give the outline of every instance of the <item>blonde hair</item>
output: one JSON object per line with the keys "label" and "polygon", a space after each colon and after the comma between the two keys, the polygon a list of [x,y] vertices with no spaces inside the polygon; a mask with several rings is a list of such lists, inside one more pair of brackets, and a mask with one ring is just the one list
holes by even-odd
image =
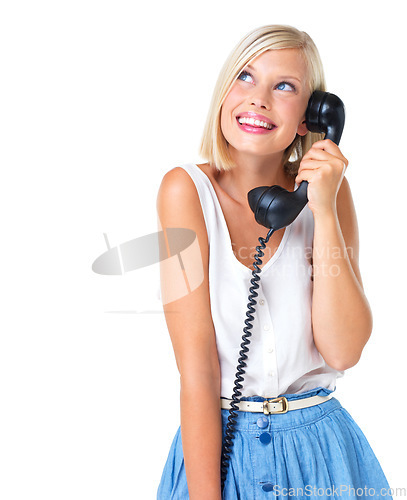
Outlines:
{"label": "blonde hair", "polygon": [[[325,78],[321,60],[317,49],[313,41],[308,34],[293,27],[284,25],[268,25],[256,29],[247,34],[235,47],[225,62],[217,81],[212,98],[200,146],[200,155],[219,170],[229,170],[235,166],[228,151],[228,144],[221,130],[220,119],[222,105],[232,86],[243,69],[251,60],[268,50],[296,48],[301,50],[307,65],[308,73],[308,82],[310,94],[315,90],[326,90]],[[283,160],[284,169],[290,175],[296,175],[302,157],[316,141],[322,139],[322,134],[308,132],[305,136],[298,135],[284,153]]]}

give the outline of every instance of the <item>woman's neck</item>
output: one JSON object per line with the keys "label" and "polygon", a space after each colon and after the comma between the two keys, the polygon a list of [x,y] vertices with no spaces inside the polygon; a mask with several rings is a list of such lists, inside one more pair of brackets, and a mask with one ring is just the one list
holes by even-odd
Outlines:
{"label": "woman's neck", "polygon": [[294,190],[294,179],[285,172],[282,163],[282,153],[273,158],[255,157],[252,155],[243,155],[239,153],[238,158],[232,157],[236,166],[228,171],[222,171],[217,174],[217,182],[226,193],[237,202],[246,206],[247,204],[247,194],[250,190],[260,186],[269,186],[277,184],[289,190]]}

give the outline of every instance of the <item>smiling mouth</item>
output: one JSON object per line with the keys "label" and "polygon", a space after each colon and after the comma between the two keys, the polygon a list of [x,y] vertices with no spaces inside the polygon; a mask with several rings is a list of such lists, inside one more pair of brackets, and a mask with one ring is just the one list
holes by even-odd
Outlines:
{"label": "smiling mouth", "polygon": [[242,125],[248,125],[251,127],[269,130],[276,128],[276,125],[257,119],[250,117],[237,117],[237,121]]}

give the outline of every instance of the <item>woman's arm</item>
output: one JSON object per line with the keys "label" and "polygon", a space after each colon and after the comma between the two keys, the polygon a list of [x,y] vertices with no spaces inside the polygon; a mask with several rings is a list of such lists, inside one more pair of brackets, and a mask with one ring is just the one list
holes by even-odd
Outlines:
{"label": "woman's arm", "polygon": [[[195,231],[199,244],[200,256],[189,256],[189,261],[184,263],[184,269],[197,276],[203,269],[203,283],[192,291],[188,291],[183,297],[163,305],[165,316],[174,351],[178,369],[180,373],[181,398],[181,435],[189,494],[190,500],[221,500],[220,467],[222,440],[220,401],[220,370],[210,304],[208,269],[209,265],[209,247],[206,229],[197,191],[191,178],[183,168],[175,168],[167,173],[162,180],[157,199],[157,207],[160,229],[173,228],[186,228]],[[161,286],[165,296],[172,296],[171,290],[180,286],[173,274],[161,265]]]}
{"label": "woman's arm", "polygon": [[312,322],[315,345],[329,366],[339,370],[345,370],[353,366],[359,361],[362,351],[370,336],[373,323],[371,309],[364,293],[358,262],[359,246],[357,220],[349,184],[344,175],[348,162],[334,143],[325,140],[314,144],[301,163],[297,183],[304,179],[309,180],[308,193],[309,203],[314,216],[313,270],[314,278],[312,309]]}
{"label": "woman's arm", "polygon": [[359,249],[357,219],[348,182],[344,176],[337,198],[337,211],[316,216],[314,220],[315,224],[313,257],[314,275],[314,285],[312,311],[314,339],[317,348],[329,365],[338,370],[345,370],[353,366],[359,361],[362,351],[370,336],[372,329],[372,316],[369,304],[364,293],[358,262]]}

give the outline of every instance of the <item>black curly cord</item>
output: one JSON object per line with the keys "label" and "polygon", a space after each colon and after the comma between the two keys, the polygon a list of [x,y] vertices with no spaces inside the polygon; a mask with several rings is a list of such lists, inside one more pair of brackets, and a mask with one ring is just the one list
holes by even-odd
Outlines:
{"label": "black curly cord", "polygon": [[249,350],[248,346],[251,342],[250,338],[252,334],[250,331],[253,327],[251,323],[254,319],[251,313],[255,312],[253,305],[258,304],[253,298],[259,296],[255,290],[260,287],[257,283],[261,278],[257,275],[261,273],[259,266],[263,263],[260,257],[264,256],[263,250],[275,229],[270,229],[266,238],[259,237],[260,246],[256,247],[257,252],[253,266],[255,269],[252,273],[253,278],[250,280],[253,286],[249,288],[250,294],[248,298],[247,310],[246,314],[247,318],[244,322],[247,326],[243,328],[244,334],[242,337],[241,350],[239,353],[238,364],[236,370],[232,399],[230,406],[227,426],[225,432],[225,437],[222,451],[221,470],[221,489],[223,491],[228,469],[230,456],[233,447],[234,429],[236,423],[237,411],[239,410],[237,405],[240,401],[242,396],[240,390],[243,386],[241,384],[244,380],[243,374],[246,374],[243,368],[247,366],[245,361],[248,357],[247,354]]}

